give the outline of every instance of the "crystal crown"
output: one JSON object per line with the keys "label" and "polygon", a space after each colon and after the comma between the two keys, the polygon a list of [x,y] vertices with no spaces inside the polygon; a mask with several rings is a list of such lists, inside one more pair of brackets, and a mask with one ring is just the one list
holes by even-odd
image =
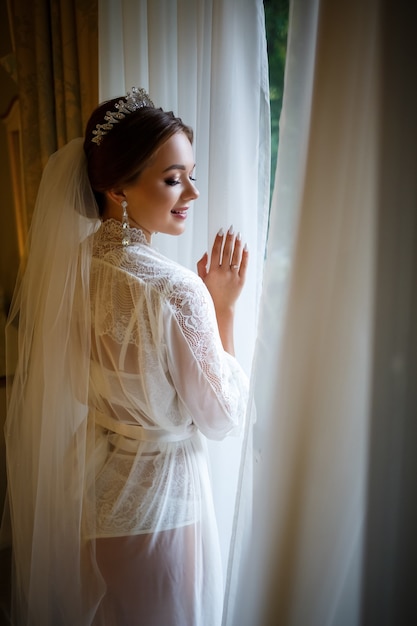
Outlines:
{"label": "crystal crown", "polygon": [[97,124],[95,129],[92,132],[94,136],[91,140],[99,146],[103,137],[113,128],[113,125],[118,123],[128,115],[133,112],[144,107],[149,107],[154,108],[155,105],[149,97],[146,91],[142,88],[132,87],[131,91],[128,91],[124,99],[115,104],[115,111],[107,111],[104,117],[105,123],[103,124]]}

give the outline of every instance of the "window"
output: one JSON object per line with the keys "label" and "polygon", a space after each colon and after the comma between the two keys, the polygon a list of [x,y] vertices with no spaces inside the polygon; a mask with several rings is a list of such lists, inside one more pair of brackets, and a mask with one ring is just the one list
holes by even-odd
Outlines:
{"label": "window", "polygon": [[271,115],[271,196],[273,186],[276,167],[279,136],[279,120],[281,112],[282,104],[284,81],[284,75],[287,41],[289,10],[289,0],[264,0],[267,43],[267,48],[269,64],[270,97]]}

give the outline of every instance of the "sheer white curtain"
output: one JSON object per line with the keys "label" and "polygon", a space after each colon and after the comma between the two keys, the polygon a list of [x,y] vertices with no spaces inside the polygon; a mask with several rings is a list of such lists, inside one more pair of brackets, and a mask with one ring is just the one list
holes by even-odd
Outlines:
{"label": "sheer white curtain", "polygon": [[201,195],[191,211],[186,233],[180,238],[157,235],[154,242],[162,252],[193,269],[196,262],[211,245],[215,234],[222,226],[227,228],[232,224],[248,244],[251,255],[249,278],[238,310],[237,331],[238,358],[249,372],[252,359],[260,277],[263,265],[265,239],[268,216],[269,172],[269,88],[263,5],[260,0],[99,0],[99,87],[100,101],[123,94],[135,84],[147,89],[156,105],[173,111],[194,128],[197,184]]}
{"label": "sheer white curtain", "polygon": [[[154,244],[168,256],[193,269],[204,252],[210,250],[215,233],[222,227],[226,229],[232,224],[236,232],[241,231],[243,240],[247,242],[250,253],[249,273],[243,294],[238,303],[235,336],[237,358],[249,374],[252,362],[269,205],[269,146],[270,142],[268,70],[263,7],[261,0],[99,0],[99,17],[100,101],[125,93],[133,85],[145,87],[156,105],[173,111],[194,128],[197,184],[201,195],[191,211],[185,234],[177,239],[161,235],[154,236]],[[231,535],[238,476],[235,470],[239,467],[242,445],[247,444],[246,431],[242,439],[230,438],[220,444],[209,444],[213,455],[212,471],[215,487],[215,501],[220,522],[223,557],[226,566]]]}
{"label": "sheer white curtain", "polygon": [[254,509],[253,532],[244,567],[239,569],[238,604],[230,623],[236,626],[363,626],[415,623],[415,608],[417,500],[415,494],[417,423],[416,389],[417,347],[415,324],[417,309],[417,266],[416,85],[412,78],[417,46],[410,13],[403,2],[308,0],[292,0],[278,163],[260,311],[260,322],[253,369],[253,389],[259,419],[254,428]]}

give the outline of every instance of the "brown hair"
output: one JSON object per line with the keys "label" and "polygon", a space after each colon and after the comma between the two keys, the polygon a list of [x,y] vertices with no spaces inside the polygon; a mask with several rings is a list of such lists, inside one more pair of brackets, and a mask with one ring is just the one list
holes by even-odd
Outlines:
{"label": "brown hair", "polygon": [[107,111],[115,111],[115,104],[121,99],[119,97],[112,100],[102,103],[92,114],[87,124],[84,143],[84,149],[87,159],[89,180],[96,197],[100,213],[104,210],[104,192],[113,188],[121,187],[134,181],[140,174],[156,150],[175,133],[184,132],[192,144],[194,131],[171,112],[164,111],[160,108],[144,107],[129,114],[112,128],[103,138],[99,145],[91,141],[94,137],[93,132],[97,124],[105,123],[104,117]]}

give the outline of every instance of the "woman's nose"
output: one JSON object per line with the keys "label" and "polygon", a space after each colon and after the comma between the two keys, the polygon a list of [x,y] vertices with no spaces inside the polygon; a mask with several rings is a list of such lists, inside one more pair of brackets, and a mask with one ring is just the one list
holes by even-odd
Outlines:
{"label": "woman's nose", "polygon": [[198,198],[200,194],[198,190],[191,180],[189,183],[186,188],[185,188],[183,193],[183,197],[190,200],[193,200]]}

